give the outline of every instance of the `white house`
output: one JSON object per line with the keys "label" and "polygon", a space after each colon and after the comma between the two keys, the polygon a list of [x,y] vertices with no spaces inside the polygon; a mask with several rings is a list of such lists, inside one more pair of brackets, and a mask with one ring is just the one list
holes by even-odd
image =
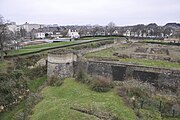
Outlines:
{"label": "white house", "polygon": [[128,30],[122,35],[127,36],[131,36],[131,34],[130,30]]}
{"label": "white house", "polygon": [[68,37],[73,38],[80,38],[80,36],[78,32],[76,31],[71,31],[70,28],[67,34]]}
{"label": "white house", "polygon": [[35,38],[40,39],[44,39],[45,37],[45,32],[38,32],[36,33],[35,34]]}
{"label": "white house", "polygon": [[58,39],[64,36],[59,32],[52,32],[54,33],[50,36],[53,38]]}
{"label": "white house", "polygon": [[116,30],[111,34],[116,35],[118,35],[118,31]]}

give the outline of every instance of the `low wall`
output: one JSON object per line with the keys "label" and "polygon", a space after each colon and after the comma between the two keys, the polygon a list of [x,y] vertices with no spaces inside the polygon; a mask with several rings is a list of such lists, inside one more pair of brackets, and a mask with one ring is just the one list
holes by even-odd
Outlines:
{"label": "low wall", "polygon": [[[96,75],[104,76],[116,81],[121,81],[129,79],[136,79],[142,81],[151,83],[155,86],[157,87],[170,89],[173,90],[177,90],[180,85],[180,70],[166,69],[164,68],[148,67],[138,65],[126,64],[121,63],[117,62],[109,62],[97,61],[87,60],[87,61],[83,63],[84,71],[93,76],[98,76]],[[74,69],[78,70],[77,69],[78,63],[82,65],[81,61],[77,61]]]}

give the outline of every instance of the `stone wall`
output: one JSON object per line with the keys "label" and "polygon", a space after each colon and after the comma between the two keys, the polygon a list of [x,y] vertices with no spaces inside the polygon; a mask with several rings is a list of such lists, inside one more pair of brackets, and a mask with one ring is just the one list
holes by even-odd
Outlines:
{"label": "stone wall", "polygon": [[93,76],[94,76],[98,75],[107,77],[112,79],[113,77],[112,73],[112,69],[111,65],[110,65],[107,63],[103,63],[99,62],[99,63],[88,61],[87,65],[88,69],[87,67],[87,73]]}
{"label": "stone wall", "polygon": [[76,56],[72,53],[66,53],[62,54],[49,54],[48,57],[48,64],[47,73],[48,77],[55,76],[56,76],[61,79],[67,78],[68,77],[72,77],[74,73],[73,67],[73,65],[74,67],[73,62],[76,61]]}
{"label": "stone wall", "polygon": [[[83,66],[85,70],[84,71],[93,76],[98,76],[96,75],[104,76],[116,81],[121,81],[131,79],[136,79],[142,81],[151,83],[155,86],[157,87],[170,89],[173,90],[177,90],[180,85],[180,70],[167,69],[163,68],[149,67],[137,65],[128,64],[124,64],[117,62],[108,62],[87,60],[84,64],[87,64]],[[78,66],[77,64],[82,62],[78,61],[78,63],[76,63],[76,66]]]}

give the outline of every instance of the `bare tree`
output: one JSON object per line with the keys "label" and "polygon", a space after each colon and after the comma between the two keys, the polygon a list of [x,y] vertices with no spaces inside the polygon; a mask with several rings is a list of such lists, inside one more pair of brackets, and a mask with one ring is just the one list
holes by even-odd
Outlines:
{"label": "bare tree", "polygon": [[179,39],[178,41],[180,44],[180,29],[176,29],[175,32],[174,36]]}
{"label": "bare tree", "polygon": [[92,34],[93,36],[97,35],[97,31],[98,33],[100,29],[100,26],[98,25],[94,25],[96,26],[93,26],[92,30]]}
{"label": "bare tree", "polygon": [[134,26],[133,27],[131,31],[132,32],[136,33],[138,37],[141,35],[142,31],[145,27],[145,25],[143,24],[139,24]]}
{"label": "bare tree", "polygon": [[26,37],[27,36],[27,32],[26,29],[22,28],[21,27],[20,32],[21,37]]}
{"label": "bare tree", "polygon": [[110,35],[112,35],[116,28],[114,27],[116,26],[115,23],[111,22],[110,22],[107,27],[107,29]]}
{"label": "bare tree", "polygon": [[63,37],[67,37],[68,29],[63,29],[61,32],[61,33]]}
{"label": "bare tree", "polygon": [[171,27],[166,27],[168,28],[165,28],[163,32],[165,36],[170,36],[170,35],[172,32],[173,31]]}
{"label": "bare tree", "polygon": [[10,43],[12,39],[13,36],[11,32],[8,30],[7,23],[4,22],[4,17],[0,15],[0,47],[1,61],[4,61],[4,51],[8,48],[6,48],[8,43]]}

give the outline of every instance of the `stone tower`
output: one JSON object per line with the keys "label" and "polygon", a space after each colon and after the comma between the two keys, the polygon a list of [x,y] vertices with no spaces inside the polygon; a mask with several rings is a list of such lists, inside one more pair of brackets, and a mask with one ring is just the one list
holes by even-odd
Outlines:
{"label": "stone tower", "polygon": [[73,65],[74,61],[76,61],[77,58],[72,51],[63,51],[59,53],[49,53],[48,56],[48,64],[47,73],[48,77],[55,76],[58,78],[63,79],[69,77],[73,77],[74,73],[73,69]]}

